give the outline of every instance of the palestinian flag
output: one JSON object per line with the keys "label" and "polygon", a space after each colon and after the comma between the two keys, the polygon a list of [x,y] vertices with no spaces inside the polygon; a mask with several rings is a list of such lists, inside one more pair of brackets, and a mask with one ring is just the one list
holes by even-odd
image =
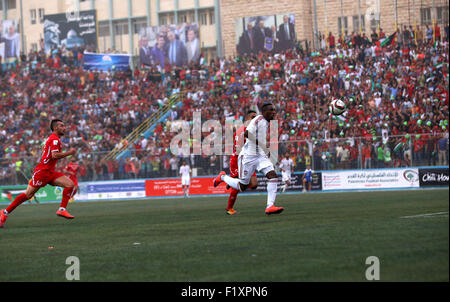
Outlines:
{"label": "palestinian flag", "polygon": [[380,47],[384,47],[390,45],[392,45],[393,44],[395,40],[396,32],[394,32],[394,33],[382,41],[380,43]]}
{"label": "palestinian flag", "polygon": [[12,193],[9,191],[3,191],[1,194],[2,197],[5,198],[10,199],[8,200],[12,201]]}

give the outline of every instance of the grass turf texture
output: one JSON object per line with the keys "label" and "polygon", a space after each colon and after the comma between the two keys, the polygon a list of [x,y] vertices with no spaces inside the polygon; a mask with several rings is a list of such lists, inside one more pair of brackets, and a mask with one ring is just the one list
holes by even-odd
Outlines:
{"label": "grass turf texture", "polygon": [[[66,281],[65,274],[70,265],[66,264],[66,257],[77,256],[80,261],[80,281],[365,281],[366,257],[377,256],[380,261],[380,281],[449,281],[449,191],[445,190],[427,190],[277,195],[277,205],[286,207],[280,215],[264,216],[266,196],[239,196],[236,205],[239,215],[225,216],[226,197],[159,199],[81,203],[69,203],[69,211],[77,217],[72,221],[55,216],[58,204],[22,205],[9,217],[5,228],[0,230],[0,281]],[[447,214],[431,217],[403,218],[399,217],[447,211]]]}

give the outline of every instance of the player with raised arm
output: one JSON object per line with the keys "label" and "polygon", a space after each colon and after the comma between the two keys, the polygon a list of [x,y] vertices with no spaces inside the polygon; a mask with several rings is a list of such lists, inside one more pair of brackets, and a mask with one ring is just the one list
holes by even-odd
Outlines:
{"label": "player with raised arm", "polygon": [[282,174],[282,181],[283,183],[282,188],[280,193],[281,193],[285,192],[286,188],[291,185],[291,172],[292,174],[294,164],[292,159],[288,157],[287,152],[281,161],[281,162],[279,166],[280,169]]}
{"label": "player with raised arm", "polygon": [[233,178],[229,176],[223,171],[215,178],[213,183],[216,188],[222,181],[226,183],[231,187],[241,192],[245,191],[249,186],[250,180],[255,170],[263,173],[268,178],[267,187],[268,196],[267,199],[267,204],[265,212],[268,215],[281,213],[284,209],[283,207],[276,207],[274,204],[276,198],[277,188],[277,176],[273,164],[269,158],[270,154],[267,145],[270,138],[269,133],[269,122],[275,118],[276,113],[274,105],[270,103],[266,103],[261,107],[262,115],[257,115],[250,123],[246,129],[244,135],[247,139],[238,159],[238,168],[239,178]]}
{"label": "player with raised arm", "polygon": [[19,205],[33,197],[36,192],[41,188],[49,184],[53,186],[58,186],[64,188],[60,207],[56,213],[58,216],[73,220],[74,216],[70,215],[66,209],[69,200],[72,196],[74,188],[74,184],[73,181],[62,173],[55,171],[55,167],[58,160],[75,154],[75,149],[71,148],[68,152],[63,152],[60,139],[65,133],[66,127],[63,121],[58,119],[51,120],[50,126],[52,133],[45,143],[41,160],[39,164],[35,168],[34,172],[25,192],[17,196],[11,204],[5,209],[0,211],[0,227],[4,227],[8,215]]}
{"label": "player with raised arm", "polygon": [[72,202],[74,201],[74,197],[76,193],[78,190],[78,183],[77,176],[79,169],[79,164],[75,161],[77,160],[75,156],[70,157],[71,161],[65,166],[64,170],[67,175],[68,173],[68,177],[73,181],[74,185],[74,189],[72,194],[72,198],[68,201],[70,202]]}
{"label": "player with raised arm", "polygon": [[185,197],[189,197],[189,196],[190,176],[191,172],[190,166],[187,164],[185,160],[182,161],[182,166],[180,167],[180,171],[179,171],[181,178],[182,187],[183,191]]}
{"label": "player with raised arm", "polygon": [[[230,177],[235,178],[239,177],[238,170],[238,146],[241,147],[245,144],[245,139],[244,134],[247,126],[252,119],[256,117],[256,111],[250,109],[247,113],[245,120],[244,125],[238,129],[233,137],[233,153],[230,157]],[[231,187],[228,203],[226,210],[226,214],[231,215],[235,214],[238,212],[234,209],[234,205],[238,195],[239,191]],[[257,181],[256,172],[251,176],[249,187],[252,189],[256,189],[257,185]],[[229,188],[228,184],[226,188]]]}
{"label": "player with raised arm", "polygon": [[[312,177],[312,176],[314,173],[313,169],[312,171],[310,165],[307,165],[302,179],[303,185],[303,192],[311,191]],[[306,185],[306,184],[308,184],[308,190]]]}

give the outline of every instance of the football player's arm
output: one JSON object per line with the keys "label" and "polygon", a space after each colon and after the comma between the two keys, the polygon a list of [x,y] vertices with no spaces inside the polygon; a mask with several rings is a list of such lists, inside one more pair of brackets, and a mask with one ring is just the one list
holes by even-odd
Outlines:
{"label": "football player's arm", "polygon": [[73,174],[72,171],[69,170],[68,166],[67,164],[64,168],[64,173],[67,174],[72,175]]}
{"label": "football player's arm", "polygon": [[51,152],[52,158],[53,159],[59,159],[64,158],[68,156],[74,155],[76,151],[74,150],[76,149],[72,148],[70,150],[66,152],[62,152],[58,150],[54,150]]}

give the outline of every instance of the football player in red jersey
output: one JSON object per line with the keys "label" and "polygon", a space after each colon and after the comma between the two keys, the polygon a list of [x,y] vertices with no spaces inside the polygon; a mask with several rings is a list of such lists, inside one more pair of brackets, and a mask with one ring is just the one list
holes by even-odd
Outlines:
{"label": "football player in red jersey", "polygon": [[61,173],[54,170],[57,162],[59,159],[75,155],[76,150],[72,148],[66,152],[62,152],[60,137],[64,135],[66,130],[66,127],[63,121],[58,119],[51,120],[50,126],[52,133],[47,140],[43,149],[42,157],[40,162],[36,167],[27,188],[25,192],[17,196],[11,204],[5,209],[0,211],[0,227],[4,227],[8,215],[19,205],[33,197],[38,190],[48,184],[55,186],[64,187],[63,195],[60,207],[56,214],[59,216],[69,219],[75,218],[67,212],[66,208],[69,200],[72,196],[74,188],[74,183],[70,178]]}
{"label": "football player in red jersey", "polygon": [[[237,178],[239,174],[238,171],[238,160],[239,152],[237,151],[237,147],[241,148],[244,145],[245,141],[244,133],[248,124],[257,114],[254,110],[248,110],[243,126],[238,129],[233,137],[233,153],[230,157],[230,177]],[[239,191],[231,187],[232,190],[230,194],[226,211],[227,215],[232,215],[238,213],[233,208],[238,195]],[[251,179],[249,187],[252,189],[256,189],[257,185],[257,178],[255,172]],[[226,188],[229,188],[228,184]]]}
{"label": "football player in red jersey", "polygon": [[73,181],[74,185],[73,193],[72,194],[72,198],[68,201],[70,202],[74,201],[74,197],[76,193],[78,190],[78,183],[77,176],[79,169],[79,165],[76,161],[76,157],[72,156],[71,159],[71,161],[66,165],[64,169],[66,174],[68,174],[68,177]]}

